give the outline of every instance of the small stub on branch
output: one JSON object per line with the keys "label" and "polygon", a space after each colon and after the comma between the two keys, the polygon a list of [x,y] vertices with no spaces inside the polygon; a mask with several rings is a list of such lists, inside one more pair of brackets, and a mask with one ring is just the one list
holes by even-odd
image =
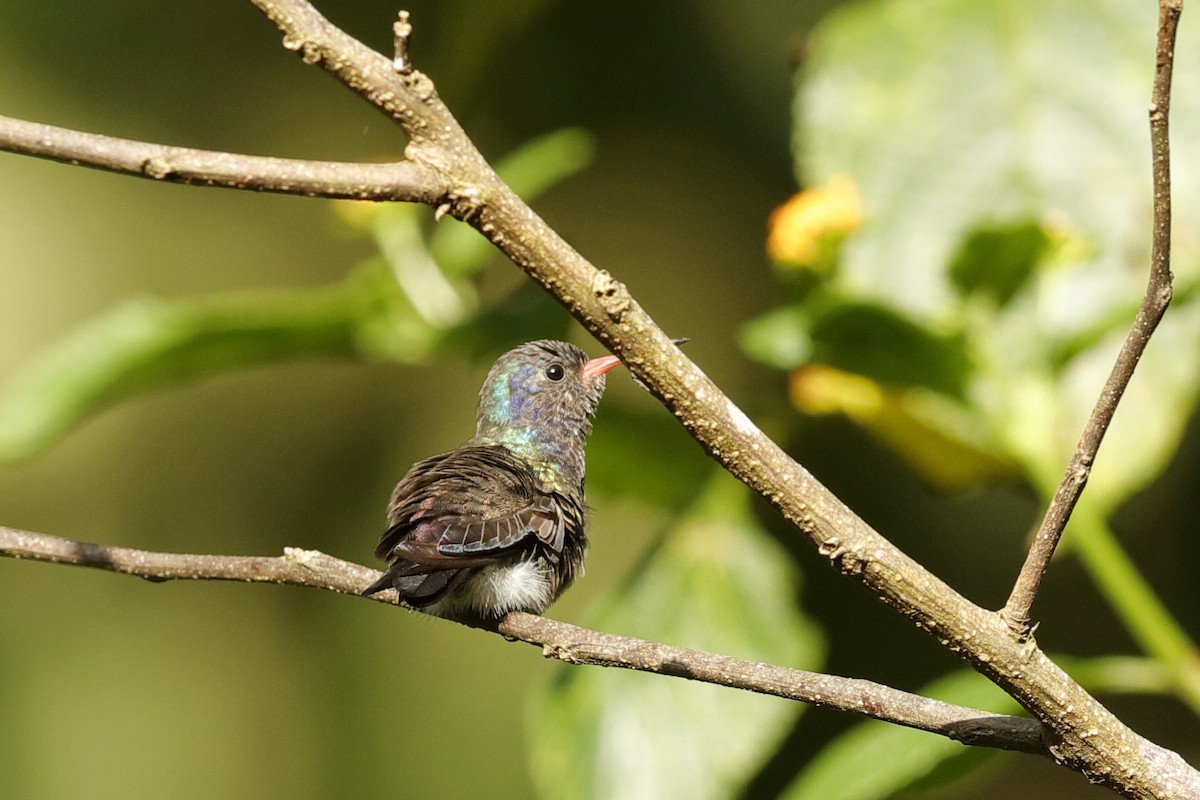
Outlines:
{"label": "small stub on branch", "polygon": [[619,323],[631,306],[630,298],[624,286],[606,271],[600,270],[594,275],[591,287],[593,295],[600,304],[609,318]]}
{"label": "small stub on branch", "polygon": [[408,42],[413,29],[409,19],[409,12],[401,10],[398,16],[398,20],[393,24],[394,42],[394,55],[393,68],[399,74],[408,74],[412,68],[408,56]]}
{"label": "small stub on branch", "polygon": [[164,180],[170,177],[173,172],[170,162],[165,158],[158,156],[154,156],[144,160],[142,166],[143,173],[149,177],[158,180]]}
{"label": "small stub on branch", "polygon": [[321,551],[292,547],[284,547],[284,557],[302,565],[309,565],[321,559],[324,555]]}

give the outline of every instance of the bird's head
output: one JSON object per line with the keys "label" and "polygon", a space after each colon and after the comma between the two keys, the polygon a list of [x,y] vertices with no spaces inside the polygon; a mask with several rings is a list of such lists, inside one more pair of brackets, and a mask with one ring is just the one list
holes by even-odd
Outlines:
{"label": "bird's head", "polygon": [[492,367],[481,391],[478,413],[476,442],[504,445],[518,455],[537,460],[552,460],[562,448],[574,447],[580,451],[591,429],[591,420],[605,388],[605,373],[621,363],[614,355],[591,359],[578,347],[561,341],[541,340],[521,345],[500,357]]}

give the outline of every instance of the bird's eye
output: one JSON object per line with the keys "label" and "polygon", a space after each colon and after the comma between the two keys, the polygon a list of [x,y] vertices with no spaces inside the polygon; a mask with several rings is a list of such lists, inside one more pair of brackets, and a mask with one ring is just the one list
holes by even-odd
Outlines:
{"label": "bird's eye", "polygon": [[561,381],[565,376],[565,370],[561,364],[555,363],[547,366],[544,373],[549,380],[556,382]]}

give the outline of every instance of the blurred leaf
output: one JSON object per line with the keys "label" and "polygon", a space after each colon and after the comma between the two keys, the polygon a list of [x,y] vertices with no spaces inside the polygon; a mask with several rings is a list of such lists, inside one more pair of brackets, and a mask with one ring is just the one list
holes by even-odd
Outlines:
{"label": "blurred leaf", "polygon": [[809,415],[844,414],[869,431],[890,448],[931,485],[944,491],[961,491],[981,484],[1012,479],[1020,475],[1016,465],[998,448],[979,418],[961,404],[943,395],[923,389],[906,389],[879,383],[864,376],[840,371],[820,364],[813,364],[792,372],[789,382],[789,394],[798,409]]}
{"label": "blurred leaf", "polygon": [[443,272],[428,250],[421,224],[426,209],[412,204],[382,204],[371,217],[371,232],[382,257],[390,265],[398,285],[419,315],[432,326],[443,329],[462,323],[472,317],[478,305],[474,288],[469,281]]}
{"label": "blurred leaf", "polygon": [[356,339],[359,345],[357,355],[402,363],[421,363],[439,350],[446,338],[455,328],[432,323],[414,308],[407,294],[400,290],[391,267],[381,256],[365,259],[351,275],[370,280],[374,284],[377,302],[371,313],[361,315],[357,321]]}
{"label": "blurred leaf", "polygon": [[805,302],[777,309],[747,325],[743,332],[743,344],[754,357],[779,368],[791,368],[806,363],[819,363],[900,387],[924,387],[955,397],[962,396],[972,369],[960,337],[936,332],[885,305],[848,298],[826,291],[818,291],[808,296]]}
{"label": "blurred leaf", "polygon": [[[530,718],[534,776],[544,796],[583,798],[721,798],[736,793],[772,753],[802,708],[799,704],[710,685],[619,670],[563,668]],[[721,472],[711,479],[677,529],[670,532],[622,594],[591,624],[630,635],[809,669],[819,665],[824,648],[818,631],[796,608],[796,576],[788,556],[755,524],[745,488]]]}
{"label": "blurred leaf", "polygon": [[[972,768],[1001,752],[967,747],[946,737],[872,720],[858,724],[828,744],[804,769],[783,795],[784,800],[880,800],[890,797],[929,776],[945,762],[956,757],[970,758]],[[976,672],[959,671],[938,679],[919,690],[920,695],[996,713],[1014,714],[1020,711],[1019,704]]]}
{"label": "blurred leaf", "polygon": [[[944,737],[872,720],[860,723],[828,744],[804,769],[783,795],[784,800],[883,800],[905,790],[930,790],[958,782],[995,758],[1002,751],[967,747]],[[1170,678],[1165,669],[1149,660],[1119,656],[1073,658],[1053,657],[1092,693],[1164,694],[1170,691]],[[977,673],[962,669],[938,679],[917,691],[922,696],[1000,714],[1023,714],[1018,703]]]}
{"label": "blurred leaf", "polygon": [[[535,287],[523,285],[495,307],[481,311],[471,278],[499,251],[470,225],[445,217],[426,235],[423,226],[429,215],[425,208],[411,204],[366,204],[342,201],[335,206],[349,223],[370,233],[394,276],[404,298],[404,307],[417,311],[418,320],[409,315],[396,319],[401,336],[389,337],[385,327],[383,339],[392,341],[386,352],[397,360],[411,361],[427,357],[438,342],[492,355],[520,342],[552,336],[554,330],[565,331],[567,319],[558,306]],[[591,136],[580,129],[563,129],[530,141],[501,161],[496,170],[523,199],[530,200],[589,165],[595,148]]]}
{"label": "blurred leaf", "polygon": [[[1115,306],[1096,318],[1090,325],[1080,330],[1072,336],[1055,343],[1055,348],[1051,356],[1052,370],[1061,371],[1076,357],[1117,333],[1124,334],[1130,327],[1130,321],[1136,317],[1142,297],[1130,297],[1125,303]],[[1191,304],[1200,292],[1200,281],[1193,278],[1186,280],[1175,280],[1172,309]]]}
{"label": "blurred leaf", "polygon": [[[426,236],[421,227],[430,214],[423,206],[401,203],[367,204],[357,201],[339,201],[335,205],[343,219],[355,227],[369,232],[404,284],[409,261],[415,257],[415,266],[421,279],[432,280],[427,268],[435,263],[440,270],[439,281],[431,285],[435,295],[462,294],[471,285],[464,280],[477,272],[498,253],[494,246],[471,226],[449,217],[441,218]],[[524,200],[531,201],[555,185],[585,169],[593,159],[595,147],[593,137],[583,129],[565,128],[530,140],[495,165],[496,172]],[[409,288],[418,294],[424,289],[418,281]],[[421,308],[421,300],[414,297],[414,303]]]}
{"label": "blurred leaf", "polygon": [[[970,0],[869,0],[840,7],[815,30],[795,102],[796,167],[808,184],[852,175],[865,205],[865,223],[846,239],[834,283],[823,291],[878,305],[905,322],[889,325],[861,313],[836,319],[834,330],[819,331],[826,299],[804,298],[805,311],[773,315],[747,339],[754,352],[779,365],[804,352],[808,358],[894,385],[927,387],[966,400],[997,441],[1035,478],[1059,471],[1072,450],[1144,290],[1150,231],[1149,173],[1144,111],[1151,75],[1154,8],[1112,0],[1042,4],[1027,0],[981,3]],[[1200,307],[1187,301],[1174,304],[1141,364],[1104,447],[1122,454],[1115,462],[1101,455],[1088,490],[1111,508],[1156,476],[1177,446],[1200,383]],[[957,374],[957,386],[920,374],[936,350],[911,331],[939,331],[961,360],[948,360],[932,377]],[[1176,236],[1175,267],[1183,287],[1196,283],[1200,238]],[[1175,114],[1174,138],[1182,143],[1200,139],[1200,115]],[[1200,208],[1200,184],[1190,181],[1175,184],[1176,211]],[[811,319],[807,352],[796,321]],[[1179,44],[1180,51],[1199,45],[1191,30]],[[1080,191],[1082,176],[1096,189]]]}
{"label": "blurred leaf", "polygon": [[951,261],[949,269],[950,279],[963,295],[980,294],[990,296],[998,306],[1005,306],[1020,289],[1026,285],[1050,243],[1049,238],[1041,227],[1031,222],[1023,222],[1005,226],[985,226],[971,232]]}
{"label": "blurred leaf", "polygon": [[[1091,244],[1091,266],[1076,277],[1088,299],[1106,304],[1122,297],[1143,278],[1127,269],[1131,256],[1142,265],[1148,252],[1149,168],[1146,147],[1145,108],[1153,63],[1147,48],[1153,42],[1155,8],[1114,0],[1070,0],[1050,6],[1030,0],[873,0],[846,5],[827,17],[813,35],[795,106],[796,157],[804,182],[820,182],[836,175],[853,175],[863,196],[868,222],[846,249],[843,267],[857,294],[880,298],[918,317],[940,317],[953,306],[954,292],[945,268],[972,231],[1000,220],[1052,225],[1072,230],[1072,237]],[[1176,139],[1188,140],[1197,121],[1177,118]],[[1091,319],[1093,308],[1071,308],[1063,323]],[[1180,186],[1177,201],[1193,205],[1199,186]],[[1095,188],[1081,192],[1081,179]]]}
{"label": "blurred leaf", "polygon": [[812,360],[813,346],[810,335],[811,321],[809,312],[803,305],[795,304],[777,308],[747,323],[742,329],[740,336],[740,345],[749,355],[763,363],[780,370],[790,370]]}
{"label": "blurred leaf", "polygon": [[864,375],[879,381],[905,387],[924,387],[956,397],[963,393],[970,366],[961,342],[957,337],[941,335],[882,305],[846,300],[831,304],[815,317],[811,332],[814,361]]}
{"label": "blurred leaf", "polygon": [[34,455],[91,414],[129,396],[171,384],[240,367],[291,358],[350,354],[371,351],[370,337],[359,336],[379,315],[391,316],[394,282],[363,270],[340,285],[313,290],[245,292],[196,300],[170,301],[148,298],[131,300],[81,326],[60,343],[31,360],[11,381],[0,399],[0,461],[14,461]]}
{"label": "blurred leaf", "polygon": [[815,292],[805,302],[779,308],[751,323],[743,331],[743,346],[757,358],[782,369],[791,369],[788,392],[795,407],[809,415],[845,414],[880,439],[932,485],[944,491],[958,491],[1020,474],[986,419],[965,402],[965,388],[971,369],[959,337],[939,335],[882,306],[841,300],[826,292]]}
{"label": "blurred leaf", "polygon": [[[1088,483],[1087,497],[1107,514],[1159,476],[1178,447],[1195,404],[1200,380],[1200,303],[1195,302],[1173,303],[1140,362],[1109,430]],[[1062,405],[1054,454],[1060,471],[1081,430],[1084,408],[1090,413],[1127,330],[1123,329],[1102,340],[1098,346],[1076,358],[1063,374],[1059,397]]]}
{"label": "blurred leaf", "polygon": [[1167,695],[1172,691],[1170,671],[1161,664],[1150,659],[1127,656],[1103,656],[1084,658],[1054,655],[1053,659],[1092,694],[1148,694]]}

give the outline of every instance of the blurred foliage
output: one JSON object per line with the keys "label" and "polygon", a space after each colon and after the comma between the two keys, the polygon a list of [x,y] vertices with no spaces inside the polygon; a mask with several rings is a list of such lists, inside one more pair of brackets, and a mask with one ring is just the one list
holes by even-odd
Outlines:
{"label": "blurred foliage", "polygon": [[[287,358],[329,356],[385,358],[404,363],[419,363],[438,353],[447,339],[464,343],[481,338],[491,347],[535,338],[537,314],[525,325],[512,325],[502,336],[492,329],[468,327],[479,311],[470,276],[480,271],[493,252],[483,239],[457,220],[445,220],[427,238],[422,226],[427,210],[414,205],[346,203],[342,205],[344,218],[370,235],[380,250],[337,285],[320,289],[227,294],[196,300],[175,301],[147,298],[127,302],[92,321],[32,360],[0,396],[0,462],[20,460],[37,454],[83,420],[118,401],[172,383]],[[580,131],[568,130],[535,139],[495,168],[517,192],[531,199],[583,168],[590,160],[591,140]]]}
{"label": "blurred foliage", "polygon": [[834,177],[824,186],[798,194],[774,212],[769,221],[770,234],[766,244],[768,254],[783,271],[810,270],[820,274],[830,269],[844,237],[862,224],[862,203],[853,180],[844,175]]}
{"label": "blurred foliage", "polygon": [[860,374],[814,362],[792,371],[789,382],[789,394],[797,410],[810,415],[843,414],[868,431],[893,450],[931,485],[943,491],[966,491],[985,483],[1017,478],[1020,474],[1015,464],[999,456],[990,444],[989,432],[953,398],[920,386],[906,387],[879,382]]}
{"label": "blurred foliage", "polygon": [[[1153,10],[1118,2],[1057,4],[1052,11],[1027,0],[1004,2],[877,0],[847,6],[829,17],[813,36],[795,104],[797,170],[810,187],[789,205],[829,206],[836,217],[851,178],[862,198],[863,221],[843,238],[818,278],[797,282],[794,299],[751,325],[742,338],[748,351],[772,366],[791,370],[791,400],[805,413],[842,413],[869,430],[935,487],[957,491],[1019,475],[1048,503],[1133,317],[1132,300],[1144,292],[1151,230],[1143,108],[1150,83]],[[1200,671],[1194,644],[1102,520],[1160,473],[1179,445],[1200,387],[1200,305],[1194,301],[1200,241],[1181,236],[1173,249],[1179,294],[1127,391],[1064,547],[1078,553],[1101,593],[1141,648],[1171,671],[1178,696],[1200,713]],[[773,217],[772,241],[825,235],[782,210]],[[1175,186],[1176,211],[1200,209],[1200,184],[1185,175]],[[1200,137],[1200,118],[1185,112],[1173,118],[1173,141],[1189,143]]]}
{"label": "blurred foliage", "polygon": [[[970,3],[960,0],[923,3],[893,0],[849,5],[826,21],[814,37],[795,109],[797,168],[808,183],[856,181],[868,220],[844,244],[835,275],[798,301],[802,309],[820,309],[802,330],[814,359],[890,384],[920,385],[954,397],[966,389],[965,405],[993,435],[997,454],[1017,460],[1040,487],[1057,479],[1132,317],[1124,313],[1145,288],[1150,210],[1144,108],[1154,59],[1146,57],[1146,31],[1153,32],[1153,10],[1119,2],[1058,4],[1052,11],[1032,2]],[[1097,469],[1089,488],[1089,499],[1110,510],[1159,472],[1177,446],[1200,379],[1200,318],[1188,288],[1196,282],[1200,242],[1183,236],[1175,247],[1175,266],[1182,293],[1145,359],[1108,442],[1122,457]],[[930,341],[942,341],[958,355],[934,355],[888,315],[873,323],[858,311],[869,297]],[[839,306],[854,314],[854,337],[831,336],[824,322]],[[1200,208],[1200,184],[1185,178],[1175,186],[1177,211]],[[1173,118],[1176,142],[1194,142],[1200,121],[1185,111]],[[880,344],[899,336],[901,342],[891,349]],[[878,362],[863,361],[865,345]],[[1071,358],[1060,358],[1069,341]]]}
{"label": "blurred foliage", "polygon": [[[631,679],[616,669],[561,672],[530,715],[534,773],[545,797],[644,798],[678,797],[717,798],[734,796],[775,749],[802,708],[801,704],[685,681],[642,676]],[[820,666],[823,648],[821,633],[795,609],[796,576],[786,568],[787,558],[753,519],[746,489],[723,472],[712,476],[690,507],[623,588],[589,623],[594,627],[658,642],[687,642],[690,647],[812,670]]]}
{"label": "blurred foliage", "polygon": [[1033,275],[1037,266],[1044,258],[1051,240],[1046,230],[1029,219],[1017,224],[976,229],[965,240],[949,265],[948,274],[955,287],[964,298],[980,296],[1000,309],[1008,304]]}
{"label": "blurred foliage", "polygon": [[[788,800],[875,800],[890,797],[922,780],[928,786],[933,784],[932,775],[940,769],[947,780],[959,778],[1001,753],[997,751],[966,747],[952,740],[877,721],[859,722],[823,749],[782,796]],[[999,713],[1014,714],[1020,711],[1019,704],[974,671],[959,671],[918,689],[919,694],[959,705]],[[968,769],[950,771],[947,766],[955,759],[970,761]]]}
{"label": "blurred foliage", "polygon": [[[1149,5],[889,0],[846,1],[805,37],[827,3],[760,2],[754,15],[717,0],[607,6],[413,2],[414,55],[482,148],[519,193],[590,258],[620,275],[668,331],[693,336],[687,351],[769,430],[824,470],[882,531],[985,584],[1009,582],[1035,509],[1021,486],[1051,492],[1145,282],[1149,200],[1145,118],[1155,21]],[[6,524],[140,547],[205,552],[273,552],[292,544],[367,559],[390,485],[412,461],[466,439],[481,372],[496,354],[523,339],[574,336],[566,313],[511,269],[487,269],[499,256],[470,228],[417,207],[315,202],[162,186],[5,156],[0,184],[0,293],[9,335],[0,339],[0,461],[31,459],[0,474]],[[656,676],[540,664],[528,649],[392,610],[305,593],[226,586],[166,586],[0,561],[0,682],[8,688],[0,737],[0,794],[25,797],[255,796],[337,797],[352,793],[450,796],[875,797],[930,790],[989,797],[1094,797],[1050,765],[971,751],[931,735],[802,711],[799,705]],[[607,630],[795,666],[858,674],[983,706],[996,694],[980,678],[947,672],[920,636],[877,639],[856,598],[819,599],[749,501],[636,387],[612,379],[589,450],[590,574],[553,612]],[[280,50],[273,29],[246,6],[155,15],[126,0],[101,0],[75,25],[53,3],[0,6],[0,112],[80,128],[196,146],[320,158],[396,158],[400,137],[350,94]],[[1198,238],[1185,227],[1176,235],[1177,300],[1140,367],[1068,540],[1147,660],[1080,659],[1067,666],[1093,689],[1189,695],[1191,640],[1167,607],[1194,608],[1194,545],[1172,534],[1193,517],[1194,485],[1176,477],[1170,518],[1146,515],[1147,544],[1179,553],[1147,565],[1173,598],[1165,607],[1118,543],[1108,517],[1163,473],[1196,400]],[[1053,572],[1041,635],[1070,635],[1081,652],[1114,652],[1114,622],[1072,579],[1069,565]],[[1195,218],[1198,90],[1181,64],[1173,113],[1177,219]],[[332,0],[320,10],[386,53],[394,5]],[[1182,749],[1178,708],[1129,708],[1140,729]],[[837,414],[870,432],[899,462],[843,436],[825,453],[805,450],[836,427]],[[806,190],[770,214],[790,189],[783,106],[792,98],[795,170]],[[942,494],[906,493],[904,464]],[[522,705],[528,707],[528,754],[515,732]],[[789,87],[787,54],[804,56],[797,83]],[[765,219],[774,274],[759,255]],[[224,56],[195,63],[219,38]],[[1186,24],[1179,53],[1198,51]]]}
{"label": "blurred foliage", "polygon": [[[787,800],[880,800],[911,789],[927,790],[960,783],[964,776],[973,775],[993,759],[1008,756],[1003,751],[966,747],[950,739],[872,720],[858,723],[825,747],[782,796]],[[1092,692],[1166,693],[1169,689],[1169,676],[1154,663],[1140,659],[1109,657],[1082,660],[1055,656],[1055,660]],[[957,671],[918,689],[919,695],[999,714],[1021,714],[1020,704],[974,671]]]}

